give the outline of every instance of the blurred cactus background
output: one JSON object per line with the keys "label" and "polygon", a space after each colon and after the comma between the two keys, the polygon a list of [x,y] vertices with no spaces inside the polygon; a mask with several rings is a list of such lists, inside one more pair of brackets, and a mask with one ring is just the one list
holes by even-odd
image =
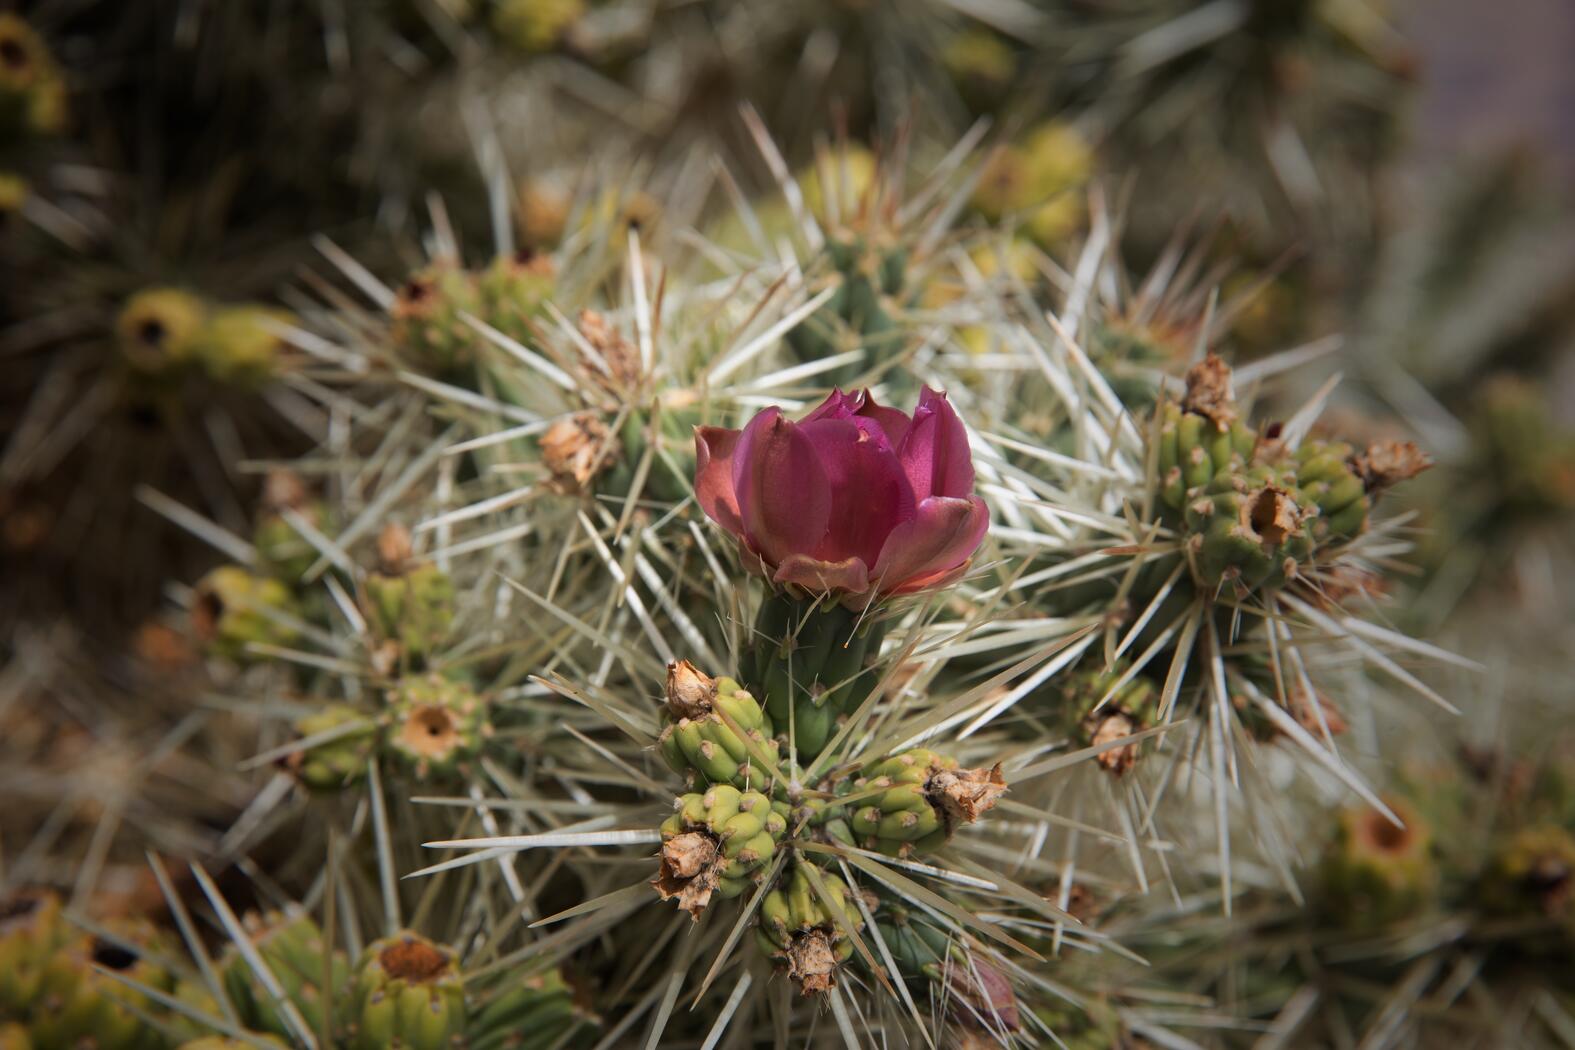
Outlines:
{"label": "blurred cactus background", "polygon": [[1553,0],[801,0],[0,0],[0,1050],[948,1047],[1251,1048],[1575,1047],[1575,72],[1575,9]]}

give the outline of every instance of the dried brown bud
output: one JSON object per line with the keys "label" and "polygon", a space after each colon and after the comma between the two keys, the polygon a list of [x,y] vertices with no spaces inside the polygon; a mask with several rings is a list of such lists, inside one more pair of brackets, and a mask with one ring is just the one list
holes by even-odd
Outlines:
{"label": "dried brown bud", "polygon": [[927,781],[925,791],[930,802],[940,812],[944,826],[949,834],[958,827],[971,823],[992,807],[1007,788],[1000,763],[988,769],[937,770]]}
{"label": "dried brown bud", "polygon": [[302,479],[295,472],[282,468],[274,468],[267,473],[264,483],[262,495],[262,502],[265,509],[276,512],[286,509],[298,509],[308,501],[308,491]]}
{"label": "dried brown bud", "polygon": [[837,961],[830,937],[826,931],[818,927],[793,935],[786,949],[789,976],[797,983],[803,996],[826,991],[834,986]]}
{"label": "dried brown bud", "polygon": [[708,904],[720,880],[721,871],[727,865],[715,837],[705,832],[697,831],[677,835],[662,844],[658,874],[650,881],[663,900],[677,898],[679,908],[689,912],[695,921]]}
{"label": "dried brown bud", "polygon": [[196,654],[184,636],[172,627],[166,624],[151,620],[142,624],[136,634],[133,645],[136,654],[140,660],[151,667],[164,672],[174,672],[193,666],[197,659]]}
{"label": "dried brown bud", "polygon": [[1231,369],[1218,356],[1210,351],[1204,359],[1191,367],[1185,375],[1186,391],[1181,407],[1186,411],[1206,417],[1221,431],[1228,430],[1237,417],[1231,385]]}
{"label": "dried brown bud", "polygon": [[551,475],[554,488],[567,494],[582,493],[594,477],[612,465],[615,454],[610,445],[608,428],[595,414],[582,413],[556,422],[539,438],[543,462]]}
{"label": "dried brown bud", "polygon": [[581,335],[601,357],[610,374],[603,377],[607,385],[613,388],[622,388],[637,385],[643,373],[637,349],[610,325],[602,314],[586,309],[580,313],[578,326]]}
{"label": "dried brown bud", "polygon": [[[1091,745],[1095,747],[1134,735],[1139,727],[1132,717],[1117,707],[1092,714],[1085,720]],[[1100,766],[1116,776],[1122,776],[1136,764],[1139,749],[1137,743],[1128,743],[1096,754],[1095,760]]]}
{"label": "dried brown bud", "polygon": [[412,566],[414,555],[412,540],[409,530],[397,523],[388,523],[379,534],[376,544],[379,571],[385,576],[399,576],[405,574]]}
{"label": "dried brown bud", "polygon": [[1239,524],[1246,534],[1257,539],[1267,546],[1278,547],[1301,526],[1303,512],[1287,492],[1269,484],[1259,490],[1241,503]]}
{"label": "dried brown bud", "polygon": [[1297,684],[1290,691],[1288,708],[1291,714],[1304,729],[1315,735],[1321,735],[1326,725],[1330,736],[1337,736],[1346,732],[1349,727],[1343,715],[1330,699],[1321,692],[1314,691],[1309,697],[1308,690]]}
{"label": "dried brown bud", "polygon": [[668,713],[676,720],[684,718],[699,719],[710,713],[713,701],[717,694],[717,685],[715,680],[702,672],[687,660],[679,660],[668,664],[665,696]]}
{"label": "dried brown bud", "polygon": [[1377,492],[1414,477],[1432,466],[1432,460],[1412,442],[1388,441],[1371,444],[1365,452],[1352,456],[1351,465],[1362,481],[1367,492]]}

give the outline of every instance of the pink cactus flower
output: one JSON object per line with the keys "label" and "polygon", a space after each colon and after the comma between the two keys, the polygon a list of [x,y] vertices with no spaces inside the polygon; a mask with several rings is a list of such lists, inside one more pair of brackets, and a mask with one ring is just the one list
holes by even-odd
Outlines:
{"label": "pink cactus flower", "polygon": [[849,395],[838,390],[799,423],[787,419],[774,407],[759,412],[743,430],[698,427],[695,490],[703,510],[742,544],[749,564],[779,584],[853,597],[902,595],[942,586],[959,577],[987,531],[990,516],[982,500],[974,494],[974,474],[965,429],[944,395],[924,387],[913,415],[876,404],[867,391]]}

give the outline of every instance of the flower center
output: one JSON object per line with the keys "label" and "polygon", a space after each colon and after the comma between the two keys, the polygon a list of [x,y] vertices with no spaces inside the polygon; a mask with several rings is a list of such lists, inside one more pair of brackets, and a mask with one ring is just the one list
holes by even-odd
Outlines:
{"label": "flower center", "polygon": [[445,708],[433,704],[416,708],[408,717],[403,728],[402,737],[407,746],[415,753],[429,757],[439,757],[453,750],[457,745],[459,733],[453,715]]}
{"label": "flower center", "polygon": [[159,319],[150,318],[140,323],[137,329],[137,337],[139,341],[148,346],[158,348],[163,344],[167,334],[166,326]]}
{"label": "flower center", "polygon": [[1378,851],[1393,854],[1402,853],[1412,841],[1412,832],[1407,828],[1398,826],[1376,811],[1368,814],[1364,823],[1364,828],[1367,839]]}

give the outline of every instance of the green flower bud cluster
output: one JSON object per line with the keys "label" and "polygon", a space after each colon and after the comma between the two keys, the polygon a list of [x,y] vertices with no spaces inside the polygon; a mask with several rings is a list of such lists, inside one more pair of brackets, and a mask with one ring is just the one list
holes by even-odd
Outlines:
{"label": "green flower bud cluster", "polygon": [[1536,916],[1560,924],[1567,937],[1575,938],[1575,837],[1567,828],[1552,824],[1541,824],[1520,829],[1497,846],[1479,881],[1477,895],[1483,909],[1495,914],[1520,917]]}
{"label": "green flower bud cluster", "polygon": [[[248,935],[258,955],[283,992],[283,997],[312,1034],[322,1031],[331,1002],[340,1002],[349,977],[349,965],[342,952],[329,953],[322,934],[315,921],[302,911],[272,914],[265,918],[247,917]],[[242,1024],[250,1030],[289,1040],[297,1033],[237,948],[231,945],[220,967],[226,995]]]}
{"label": "green flower bud cluster", "polygon": [[1180,404],[1164,403],[1160,409],[1157,457],[1160,503],[1186,528],[1188,555],[1200,584],[1216,588],[1228,583],[1247,589],[1279,586],[1296,578],[1323,546],[1352,539],[1364,532],[1376,494],[1427,469],[1428,459],[1409,442],[1379,443],[1359,453],[1346,443],[1309,438],[1293,451],[1277,440],[1261,439],[1237,419],[1228,366],[1211,354],[1187,373],[1187,393]]}
{"label": "green flower bud cluster", "polygon": [[999,769],[960,770],[955,759],[921,748],[897,754],[868,767],[852,786],[854,796],[873,795],[855,804],[849,823],[856,840],[863,847],[896,857],[932,852],[945,844],[957,827],[970,823],[992,806],[1007,787]]}
{"label": "green flower bud cluster", "polygon": [[[835,291],[822,306],[788,332],[784,342],[800,361],[817,361],[851,349],[866,347],[877,354],[895,345],[902,335],[893,314],[893,300],[903,293],[909,259],[906,249],[898,245],[885,245],[861,233],[842,231],[828,235],[825,252],[833,271],[829,278]],[[841,386],[853,380],[862,369],[856,363],[821,375],[823,382]]]}
{"label": "green flower bud cluster", "polygon": [[689,793],[677,799],[677,811],[663,822],[660,829],[663,841],[659,871],[652,884],[664,900],[674,899],[697,920],[713,894],[726,900],[737,896],[752,884],[752,878],[770,862],[787,830],[788,805],[773,801],[761,791],[741,791],[729,784],[716,784],[703,794]]}
{"label": "green flower bud cluster", "polygon": [[[1137,675],[1121,686],[1102,706],[1098,703],[1120,675],[1118,671],[1106,672],[1081,670],[1065,677],[1059,688],[1065,722],[1082,747],[1094,747],[1131,736],[1153,725],[1158,713],[1159,692],[1148,677]],[[1135,766],[1140,754],[1140,744],[1128,743],[1111,748],[1098,754],[1094,759],[1100,766],[1115,776],[1123,775]]]}
{"label": "green flower bud cluster", "polygon": [[44,42],[28,23],[14,13],[0,13],[0,145],[8,145],[21,140],[58,135],[64,130],[67,118],[67,89],[64,77]]}
{"label": "green flower bud cluster", "polygon": [[974,209],[991,221],[1012,217],[1022,220],[1026,232],[1040,245],[1055,246],[1073,233],[1084,218],[1083,189],[1093,172],[1093,149],[1085,137],[1073,125],[1060,121],[1048,121],[1031,130],[1018,145],[1003,145],[995,151],[971,198]]}
{"label": "green flower bud cluster", "polygon": [[[873,849],[903,857],[940,848],[955,830],[991,808],[1006,788],[1000,769],[961,769],[955,759],[920,748],[872,763],[856,775],[841,772],[810,786],[803,766],[779,756],[767,733],[774,721],[735,680],[709,678],[685,660],[668,665],[666,723],[657,745],[665,760],[691,784],[711,785],[676,799],[676,812],[661,824],[660,865],[651,883],[663,900],[673,899],[696,919],[714,896],[725,900],[742,895],[766,875],[778,852],[793,850],[764,897],[759,945],[771,956],[783,958],[805,992],[830,987],[831,974],[851,948],[832,927],[811,934],[829,921],[824,911],[812,908],[810,868],[834,890],[837,915],[846,903],[843,884],[799,849],[809,843]],[[768,758],[775,775],[750,767]]]}
{"label": "green flower bud cluster", "polygon": [[418,779],[440,778],[454,775],[478,755],[493,733],[487,704],[469,685],[436,673],[402,678],[390,695],[387,729],[383,745],[391,756]]}
{"label": "green flower bud cluster", "polygon": [[668,765],[691,785],[730,784],[742,790],[766,788],[772,777],[761,764],[762,757],[773,763],[778,759],[778,743],[771,739],[772,722],[755,698],[731,678],[711,679],[686,660],[669,664],[666,690],[665,725],[659,737],[659,751]]}
{"label": "green flower bud cluster", "polygon": [[567,1041],[570,1033],[597,1023],[595,1018],[586,1014],[576,1002],[573,990],[560,971],[555,969],[511,984],[509,988],[475,1012],[467,1028],[466,1050],[546,1050],[573,1045]]}
{"label": "green flower bud cluster", "polygon": [[419,780],[444,779],[460,773],[479,755],[493,735],[488,702],[465,682],[436,673],[406,675],[387,693],[388,704],[381,713],[368,713],[348,704],[331,704],[298,720],[293,727],[302,741],[321,736],[328,737],[291,754],[280,763],[311,790],[332,794],[361,783],[367,772],[367,763],[374,755],[391,759],[404,773]]}
{"label": "green flower bud cluster", "polygon": [[368,945],[356,969],[349,1001],[347,1049],[352,1050],[386,1050],[392,1046],[406,1050],[446,1050],[461,1045],[467,1022],[464,984],[453,952],[414,933],[406,931]]}
{"label": "green flower bud cluster", "polygon": [[805,864],[797,862],[786,879],[766,894],[761,903],[760,921],[756,929],[757,948],[768,957],[780,960],[802,993],[807,995],[833,988],[837,968],[851,956],[854,948],[848,932],[863,926],[858,908],[847,897],[853,892],[837,875],[818,872],[819,892]]}
{"label": "green flower bud cluster", "polygon": [[257,574],[242,566],[228,565],[211,570],[197,585],[190,615],[194,632],[210,653],[230,660],[247,661],[254,659],[246,650],[251,644],[288,645],[296,638],[296,630],[269,612],[291,616],[296,614],[296,602],[288,587],[277,579]]}
{"label": "green flower bud cluster", "polygon": [[1207,585],[1214,587],[1233,582],[1250,590],[1281,585],[1297,577],[1298,567],[1311,560],[1316,545],[1310,525],[1319,512],[1317,506],[1297,487],[1295,472],[1290,468],[1259,464],[1217,475],[1189,497],[1183,519],[1189,531],[1188,551],[1198,576]]}
{"label": "green flower bud cluster", "polygon": [[516,341],[528,344],[536,341],[534,325],[556,286],[556,269],[550,257],[524,253],[496,259],[484,270],[469,272],[452,260],[436,260],[414,274],[398,289],[391,311],[390,342],[397,356],[422,370],[446,376],[474,362],[486,337],[464,319],[468,315]]}
{"label": "green flower bud cluster", "polygon": [[1171,401],[1161,407],[1158,460],[1161,499],[1168,507],[1179,511],[1220,477],[1240,474],[1251,461],[1258,438],[1251,430],[1234,419],[1222,427],[1212,419],[1200,413],[1186,410]]}
{"label": "green flower bud cluster", "polygon": [[19,892],[0,901],[0,1018],[21,1017],[38,1000],[46,962],[71,939],[72,930],[63,919],[59,900],[53,894],[40,892]]}
{"label": "green flower bud cluster", "polygon": [[298,738],[307,739],[346,727],[343,733],[294,753],[283,760],[284,766],[312,791],[337,792],[360,783],[366,775],[368,761],[377,745],[378,728],[374,721],[354,707],[344,704],[333,704],[297,720],[293,727]]}
{"label": "green flower bud cluster", "polygon": [[452,578],[435,564],[414,558],[408,532],[400,526],[390,524],[378,539],[379,567],[367,575],[364,585],[369,617],[384,637],[397,642],[403,655],[419,661],[441,646],[451,634],[455,612],[455,590]]}
{"label": "green flower bud cluster", "polygon": [[744,681],[757,684],[779,740],[791,743],[800,759],[817,756],[833,738],[840,719],[858,709],[876,685],[876,677],[866,666],[878,653],[887,627],[880,615],[859,613],[837,605],[819,607],[783,592],[766,597],[755,625],[755,643],[745,656]]}
{"label": "green flower bud cluster", "polygon": [[585,13],[586,5],[585,0],[499,0],[492,12],[491,20],[493,30],[502,42],[523,52],[543,52],[553,49]]}
{"label": "green flower bud cluster", "polygon": [[1351,446],[1342,442],[1307,440],[1296,451],[1295,483],[1300,492],[1318,508],[1318,515],[1311,520],[1310,527],[1314,540],[1320,543],[1353,538],[1365,529],[1372,502],[1363,480],[1351,467],[1356,452]]}
{"label": "green flower bud cluster", "polygon": [[158,991],[169,991],[173,984],[172,976],[150,957],[160,949],[154,928],[143,922],[110,923],[107,931],[114,939],[72,934],[42,962],[35,994],[26,1016],[28,1035],[34,1050],[71,1050],[88,1045],[101,1050],[155,1050],[166,1045],[163,1036],[141,1016],[160,1008],[144,993],[111,977],[111,973]]}
{"label": "green flower bud cluster", "polygon": [[1560,425],[1547,405],[1543,392],[1527,381],[1504,376],[1487,383],[1472,428],[1479,470],[1493,478],[1505,504],[1530,514],[1565,511],[1575,506],[1575,432]]}
{"label": "green flower bud cluster", "polygon": [[328,512],[324,503],[310,494],[304,482],[290,470],[276,469],[269,472],[263,488],[262,509],[253,532],[252,543],[257,551],[261,567],[270,575],[289,585],[295,586],[318,559],[320,553],[285,517],[286,510],[299,515],[320,532],[328,530]]}
{"label": "green flower bud cluster", "polygon": [[1350,928],[1373,928],[1416,914],[1436,895],[1439,871],[1433,854],[1431,826],[1422,815],[1400,800],[1386,800],[1405,826],[1397,826],[1379,811],[1369,808],[1353,808],[1341,813],[1333,843],[1325,854],[1322,866],[1324,905],[1331,919]]}
{"label": "green flower bud cluster", "polygon": [[255,303],[214,304],[187,290],[171,287],[151,287],[133,294],[124,302],[116,323],[116,338],[123,358],[134,370],[151,376],[170,377],[195,369],[218,383],[253,387],[278,375],[288,349],[278,330],[294,322],[293,314]]}

